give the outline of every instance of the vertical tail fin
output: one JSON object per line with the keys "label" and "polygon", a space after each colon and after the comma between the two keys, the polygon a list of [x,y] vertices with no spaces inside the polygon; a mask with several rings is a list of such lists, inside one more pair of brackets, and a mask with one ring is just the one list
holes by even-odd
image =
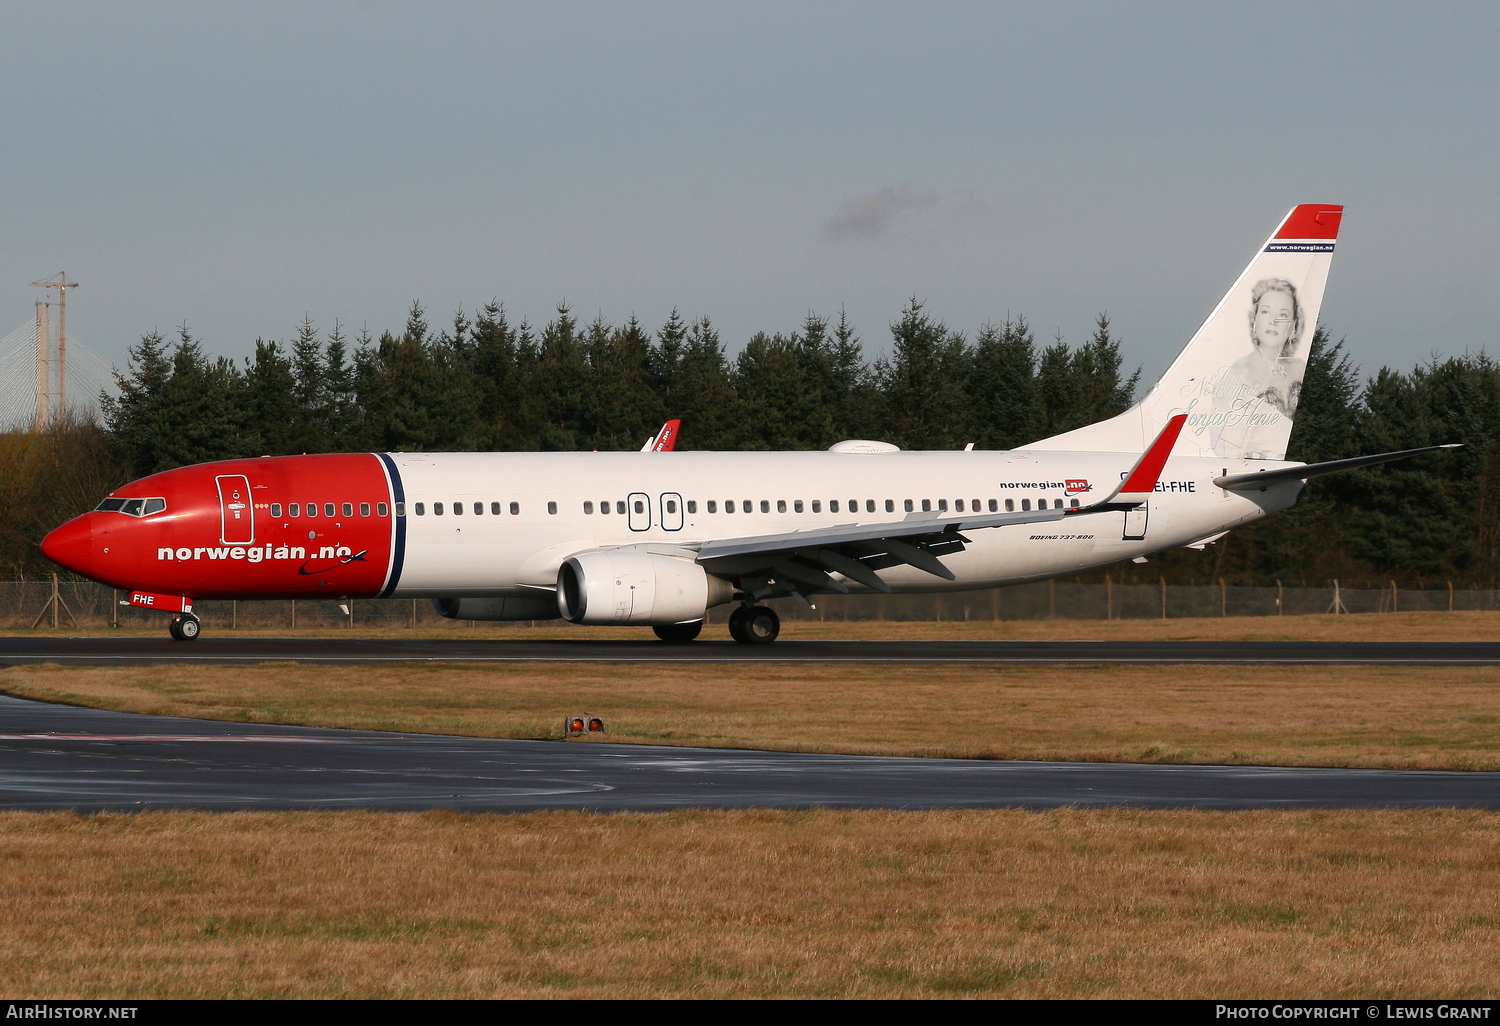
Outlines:
{"label": "vertical tail fin", "polygon": [[1216,455],[1228,458],[1284,459],[1343,208],[1337,205],[1307,204],[1294,207],[1154,387],[1136,406],[1117,417],[1034,443],[1032,449],[1139,452],[1179,413],[1187,416],[1178,451],[1186,455]]}

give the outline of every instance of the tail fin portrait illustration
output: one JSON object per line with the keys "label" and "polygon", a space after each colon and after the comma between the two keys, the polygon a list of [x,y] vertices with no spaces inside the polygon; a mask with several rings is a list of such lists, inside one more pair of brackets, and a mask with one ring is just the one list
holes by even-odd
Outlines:
{"label": "tail fin portrait illustration", "polygon": [[1258,252],[1211,314],[1148,394],[1133,408],[1114,418],[1035,443],[1026,448],[1053,450],[1138,451],[1177,414],[1187,415],[1180,445],[1181,454],[1242,459],[1284,460],[1343,209],[1340,205],[1306,204],[1294,207]]}

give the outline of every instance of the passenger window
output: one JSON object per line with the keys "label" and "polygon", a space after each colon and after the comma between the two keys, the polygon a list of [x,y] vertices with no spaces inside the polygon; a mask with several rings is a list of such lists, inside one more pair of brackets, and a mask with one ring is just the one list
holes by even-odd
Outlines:
{"label": "passenger window", "polygon": [[490,511],[491,515],[501,515],[501,505],[497,500],[490,503]]}
{"label": "passenger window", "polygon": [[637,514],[643,514],[645,511],[644,502],[640,500],[635,500],[633,503],[634,512]]}
{"label": "passenger window", "polygon": [[353,517],[353,504],[346,502],[341,504],[342,506],[342,517]]}
{"label": "passenger window", "polygon": [[288,516],[294,518],[300,516],[300,505],[297,503],[290,503],[288,506]]}
{"label": "passenger window", "polygon": [[708,500],[706,506],[708,513],[713,514],[717,512],[717,504],[716,500]]}
{"label": "passenger window", "polygon": [[988,499],[988,510],[991,512],[998,512],[998,502],[995,498]]}
{"label": "passenger window", "polygon": [[433,505],[433,511],[434,515],[441,516],[444,512],[444,504],[441,502],[435,502]]}
{"label": "passenger window", "polygon": [[[615,505],[616,513],[620,515],[624,515],[626,511],[624,500],[619,501],[616,501]],[[513,503],[513,512],[515,512],[515,504]]]}
{"label": "passenger window", "polygon": [[360,503],[360,516],[367,517],[370,515],[370,504],[366,502],[364,503]]}
{"label": "passenger window", "polygon": [[686,512],[691,515],[697,513],[697,505],[696,500],[688,500],[686,503]]}
{"label": "passenger window", "polygon": [[[760,500],[760,512],[765,513],[769,513],[770,509],[768,500]],[[782,511],[784,511],[784,502],[782,505]]]}
{"label": "passenger window", "polygon": [[811,505],[811,510],[813,513],[817,513],[821,512],[821,500],[812,500]]}
{"label": "passenger window", "polygon": [[1063,508],[1063,499],[1055,499],[1053,504],[1054,508],[1060,509]]}
{"label": "passenger window", "polygon": [[963,499],[955,500],[954,507],[956,512],[963,512],[965,507]]}
{"label": "passenger window", "polygon": [[830,500],[829,505],[829,509],[831,513],[838,513],[840,510],[840,505],[839,500]]}
{"label": "passenger window", "polygon": [[583,504],[583,511],[585,515],[592,515],[594,511],[594,505],[592,501],[585,501]]}
{"label": "passenger window", "polygon": [[414,508],[415,515],[420,516],[424,515],[425,513],[424,503],[420,502],[416,502]]}
{"label": "passenger window", "polygon": [[735,500],[725,500],[725,512],[733,514],[736,511]]}
{"label": "passenger window", "polygon": [[938,499],[938,510],[941,512],[946,512],[947,510],[948,504],[946,499]]}
{"label": "passenger window", "polygon": [[[387,504],[383,502],[379,502],[376,506],[376,511],[378,516],[383,518],[388,516],[389,508]],[[402,504],[398,504],[398,515],[402,515]]]}
{"label": "passenger window", "polygon": [[[777,500],[776,506],[778,513],[785,513],[787,510],[787,504],[785,500]],[[765,504],[763,500],[763,512]]]}
{"label": "passenger window", "polygon": [[316,517],[318,514],[318,508],[316,503],[306,503],[306,515],[309,517]]}
{"label": "passenger window", "polygon": [[484,506],[482,502],[473,502],[473,511],[474,515],[482,515],[484,511]]}
{"label": "passenger window", "polygon": [[675,514],[677,511],[677,504],[675,500],[668,499],[666,503],[666,511],[670,514]]}
{"label": "passenger window", "polygon": [[1023,499],[1021,503],[1022,511],[1029,511],[1031,507],[1031,503],[1029,499]]}
{"label": "passenger window", "polygon": [[926,512],[932,510],[931,500],[925,498],[922,502],[922,511]]}
{"label": "passenger window", "polygon": [[601,515],[608,515],[611,511],[611,504],[608,500],[600,502],[599,507]]}
{"label": "passenger window", "polygon": [[452,511],[454,516],[462,515],[464,512],[464,506],[462,502],[456,501],[452,503]]}
{"label": "passenger window", "polygon": [[981,509],[981,503],[979,499],[976,498],[971,501],[971,505],[970,507],[973,512],[979,512]]}
{"label": "passenger window", "polygon": [[1075,498],[1070,500],[1070,508],[1079,508],[1080,503],[1078,499]]}
{"label": "passenger window", "polygon": [[281,504],[277,503],[273,503],[270,507],[270,514],[272,518],[280,518],[282,514]]}
{"label": "passenger window", "polygon": [[335,515],[335,504],[331,503],[324,503],[323,507],[325,516],[332,517]]}
{"label": "passenger window", "polygon": [[742,500],[742,511],[747,514],[753,512],[753,504],[751,500]]}
{"label": "passenger window", "polygon": [[145,501],[143,511],[143,515],[150,515],[165,510],[166,506],[164,498],[150,498]]}
{"label": "passenger window", "polygon": [[914,504],[912,499],[906,499],[904,502],[904,511],[911,512],[914,510]]}
{"label": "passenger window", "polygon": [[520,509],[519,503],[513,500],[509,505],[509,511],[511,515],[519,515]]}
{"label": "passenger window", "polygon": [[1014,512],[1014,500],[1010,499],[1005,499],[1005,510],[1008,512]]}
{"label": "passenger window", "polygon": [[547,504],[547,510],[550,515],[556,515],[558,510],[557,502],[553,501],[549,501]]}

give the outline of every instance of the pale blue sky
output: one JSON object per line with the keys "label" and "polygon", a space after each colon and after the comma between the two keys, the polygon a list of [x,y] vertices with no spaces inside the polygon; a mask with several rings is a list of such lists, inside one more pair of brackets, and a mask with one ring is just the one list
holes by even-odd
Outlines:
{"label": "pale blue sky", "polygon": [[493,297],[539,323],[564,296],[582,315],[660,323],[672,307],[716,320],[732,352],[755,330],[792,329],[808,311],[848,311],[873,352],[885,347],[888,323],[913,293],[963,331],[1015,311],[1076,343],[1104,309],[1150,379],[1182,345],[1282,214],[1298,201],[1348,205],[1322,317],[1367,369],[1485,347],[1492,337],[1500,252],[1498,6],[1491,4],[1291,3],[409,4],[373,1],[317,4],[4,3],[0,329],[30,317],[34,279],[64,269],[83,286],[70,300],[71,328],[113,361],[144,331],[186,321],[214,352],[245,356],[256,336],[285,338],[301,317],[397,329],[412,298],[424,301],[436,322]]}

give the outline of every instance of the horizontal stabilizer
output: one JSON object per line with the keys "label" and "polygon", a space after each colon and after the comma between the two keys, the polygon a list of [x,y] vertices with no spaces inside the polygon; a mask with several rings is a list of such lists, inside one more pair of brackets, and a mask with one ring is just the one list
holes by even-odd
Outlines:
{"label": "horizontal stabilizer", "polygon": [[1223,476],[1214,479],[1214,484],[1222,488],[1234,490],[1249,490],[1262,489],[1272,485],[1365,467],[1424,454],[1459,448],[1463,445],[1454,443],[1326,462],[1281,468],[1253,473]]}

